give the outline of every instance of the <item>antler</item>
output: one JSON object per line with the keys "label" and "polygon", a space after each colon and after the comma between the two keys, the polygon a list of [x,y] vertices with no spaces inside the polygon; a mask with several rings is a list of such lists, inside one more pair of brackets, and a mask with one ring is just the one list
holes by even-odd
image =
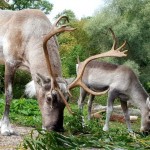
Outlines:
{"label": "antler", "polygon": [[53,89],[54,90],[57,90],[59,93],[62,99],[66,105],[66,108],[67,106],[69,112],[72,113],[73,113],[70,108],[69,105],[65,99],[63,95],[60,90],[55,78],[54,74],[53,73],[51,64],[49,58],[47,47],[47,41],[53,36],[58,33],[60,33],[66,31],[72,31],[76,29],[74,28],[72,28],[67,25],[68,24],[62,25],[59,27],[57,27],[58,22],[63,18],[67,18],[66,19],[68,22],[68,17],[66,16],[62,16],[58,18],[52,26],[51,30],[48,34],[44,36],[43,45],[44,52],[46,60],[48,70],[50,75],[51,81],[51,93]]}
{"label": "antler", "polygon": [[123,57],[128,55],[124,53],[128,52],[126,51],[128,50],[120,51],[121,50],[125,47],[126,43],[126,41],[118,48],[116,50],[117,40],[113,31],[112,30],[111,28],[110,31],[111,31],[114,41],[113,45],[111,49],[111,50],[108,51],[103,53],[92,56],[88,58],[84,61],[82,63],[80,66],[79,71],[78,69],[78,74],[76,78],[68,87],[70,89],[71,89],[77,86],[81,86],[84,90],[91,94],[96,95],[101,95],[106,93],[109,89],[105,91],[101,92],[95,92],[90,89],[82,82],[82,78],[84,70],[86,66],[89,62],[98,58],[107,57]]}
{"label": "antler", "polygon": [[51,30],[48,34],[44,36],[43,44],[44,52],[45,56],[48,69],[51,79],[51,84],[52,84],[51,86],[53,90],[54,88],[57,84],[56,79],[55,81],[55,77],[52,70],[51,64],[49,58],[47,47],[47,41],[53,36],[58,33],[66,31],[72,31],[76,29],[74,28],[68,27],[67,25],[63,25],[59,27],[57,27],[58,22],[63,18],[66,18],[68,20],[67,16],[62,16],[58,18],[52,26]]}

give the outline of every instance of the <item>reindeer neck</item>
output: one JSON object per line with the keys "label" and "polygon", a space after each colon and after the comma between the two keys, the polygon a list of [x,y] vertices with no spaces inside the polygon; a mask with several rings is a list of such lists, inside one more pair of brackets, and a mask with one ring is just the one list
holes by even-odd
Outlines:
{"label": "reindeer neck", "polygon": [[[29,65],[30,71],[34,79],[37,73],[39,73],[46,76],[50,76],[49,75],[46,62],[43,49],[42,45],[42,41],[40,44],[40,41],[34,41],[34,45],[33,43],[33,39],[30,45],[27,53],[28,54],[27,56],[27,60]],[[56,44],[53,44],[52,46],[48,45],[48,48],[50,60],[52,65],[52,69],[54,73],[54,76],[57,77],[62,77],[61,67],[60,56],[59,58],[58,48]],[[54,42],[54,39],[51,39],[49,42],[49,44],[51,44],[51,42]],[[38,44],[36,43],[39,42]]]}
{"label": "reindeer neck", "polygon": [[131,97],[135,104],[141,109],[145,107],[146,105],[146,100],[148,96],[149,98],[149,96],[145,89],[144,88],[141,84],[139,80],[137,78],[137,82],[133,82],[131,88],[132,86],[130,93],[131,91]]}

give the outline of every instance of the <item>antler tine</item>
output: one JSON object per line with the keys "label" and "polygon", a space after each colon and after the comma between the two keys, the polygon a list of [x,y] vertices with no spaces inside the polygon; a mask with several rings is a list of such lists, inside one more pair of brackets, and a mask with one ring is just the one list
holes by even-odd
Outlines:
{"label": "antler tine", "polygon": [[[127,50],[121,51],[120,50],[125,47],[126,43],[127,42],[122,43],[124,44],[122,45],[117,49],[116,50],[114,49],[116,46],[116,39],[115,41],[112,48],[110,48],[112,49],[108,51],[103,53],[92,56],[88,58],[84,61],[83,60],[82,65],[80,62],[80,67],[78,71],[78,74],[76,78],[68,87],[70,89],[74,88],[72,87],[80,86],[86,91],[91,94],[96,95],[100,95],[106,93],[109,89],[103,92],[96,92],[92,91],[83,83],[81,79],[86,66],[89,62],[98,58],[107,57],[123,57],[127,55],[128,54],[124,54],[128,51]],[[110,28],[111,34],[112,32],[113,38],[117,39],[116,38],[113,31]]]}
{"label": "antler tine", "polygon": [[122,50],[126,45],[126,41],[124,41],[124,42],[120,47],[115,50],[119,51]]}
{"label": "antler tine", "polygon": [[58,33],[60,33],[66,31],[72,31],[76,29],[77,28],[72,28],[67,25],[69,24],[62,25],[59,27],[57,27],[58,22],[63,18],[67,18],[66,19],[69,23],[68,18],[67,16],[60,16],[55,22],[52,26],[50,32],[46,35],[44,37],[44,44],[47,44],[47,41],[54,35]]}
{"label": "antler tine", "polygon": [[[120,51],[120,50],[124,48],[126,44],[126,40],[119,48],[117,48],[117,44],[118,42],[116,37],[112,29],[110,27],[109,29],[112,34],[114,40],[113,45],[111,49],[113,51],[119,52],[118,53],[118,55]],[[127,52],[127,50],[126,50],[124,51],[123,52],[122,54],[122,51],[120,54],[122,55],[120,56],[121,58],[123,53],[125,53],[123,54],[126,56],[125,52]],[[119,55],[117,56],[119,57]]]}
{"label": "antler tine", "polygon": [[68,23],[69,21],[68,17],[63,15],[64,16],[61,16],[58,18],[57,19],[53,25],[56,26],[57,26],[58,22],[63,18],[65,18],[67,21]]}
{"label": "antler tine", "polygon": [[118,42],[116,37],[112,29],[110,27],[109,29],[110,31],[114,40],[112,48],[113,50],[116,49],[117,43]]}
{"label": "antler tine", "polygon": [[74,112],[72,112],[72,111],[64,96],[58,87],[57,90],[59,93],[59,94],[61,97],[68,110],[71,114],[74,114]]}

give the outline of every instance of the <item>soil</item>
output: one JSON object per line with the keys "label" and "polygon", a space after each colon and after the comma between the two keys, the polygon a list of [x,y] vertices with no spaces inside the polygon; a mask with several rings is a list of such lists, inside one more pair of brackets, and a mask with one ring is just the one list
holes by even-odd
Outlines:
{"label": "soil", "polygon": [[12,125],[12,127],[17,134],[17,135],[6,136],[2,136],[0,133],[0,150],[16,150],[17,148],[22,142],[25,136],[29,135],[33,128],[29,127],[24,127],[20,126]]}

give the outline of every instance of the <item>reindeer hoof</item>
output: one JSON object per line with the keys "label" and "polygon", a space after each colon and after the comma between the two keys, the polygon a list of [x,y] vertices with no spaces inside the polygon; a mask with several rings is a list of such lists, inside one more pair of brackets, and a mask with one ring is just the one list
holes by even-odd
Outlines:
{"label": "reindeer hoof", "polygon": [[17,133],[13,131],[14,132],[6,131],[5,132],[1,132],[2,135],[5,136],[9,136],[14,135],[18,136],[18,134]]}
{"label": "reindeer hoof", "polygon": [[4,136],[10,136],[12,134],[8,131],[4,131],[6,132],[2,132],[0,133]]}
{"label": "reindeer hoof", "polygon": [[18,134],[11,129],[10,130],[8,129],[2,130],[1,128],[1,133],[4,137],[5,136],[18,135]]}
{"label": "reindeer hoof", "polygon": [[103,131],[109,131],[109,128],[105,125],[104,124]]}

